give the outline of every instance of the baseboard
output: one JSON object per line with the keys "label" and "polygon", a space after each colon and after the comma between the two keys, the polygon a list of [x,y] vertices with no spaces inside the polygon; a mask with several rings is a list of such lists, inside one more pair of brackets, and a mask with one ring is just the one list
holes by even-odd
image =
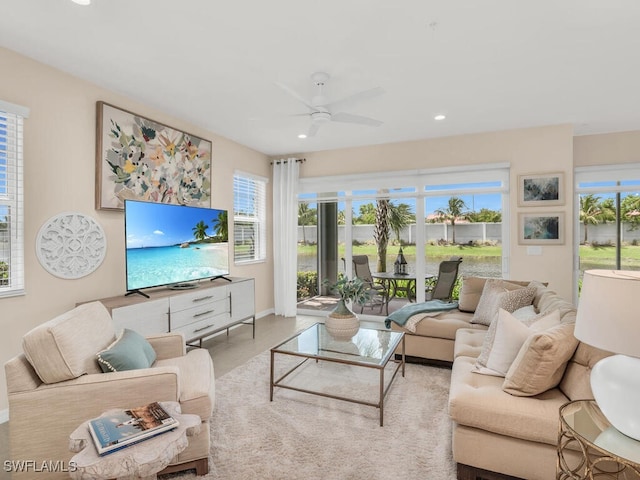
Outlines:
{"label": "baseboard", "polygon": [[274,314],[275,310],[274,308],[270,308],[272,309],[265,310],[261,312],[256,313],[256,319],[259,319],[265,317],[269,315]]}
{"label": "baseboard", "polygon": [[9,409],[2,409],[4,410],[0,410],[0,424],[5,423],[9,421]]}

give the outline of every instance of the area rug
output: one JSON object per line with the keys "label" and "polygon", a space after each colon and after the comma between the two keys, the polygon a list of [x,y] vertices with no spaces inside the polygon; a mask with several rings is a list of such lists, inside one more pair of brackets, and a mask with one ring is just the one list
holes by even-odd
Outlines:
{"label": "area rug", "polygon": [[[171,475],[170,479],[263,480],[269,479],[386,480],[395,478],[410,479],[454,480],[456,476],[451,450],[451,421],[446,411],[451,370],[431,366],[407,364],[404,379],[399,372],[385,399],[384,426],[379,426],[379,412],[377,408],[289,390],[276,388],[273,402],[269,402],[269,352],[265,352],[216,380],[216,407],[211,422],[212,448],[210,458],[210,472],[204,477],[196,477],[193,472]],[[310,361],[289,380],[305,387],[312,387],[338,395],[352,395],[363,400],[376,400],[379,379],[377,371],[338,364]],[[288,362],[301,360],[294,357],[277,356],[277,371],[286,371]]]}

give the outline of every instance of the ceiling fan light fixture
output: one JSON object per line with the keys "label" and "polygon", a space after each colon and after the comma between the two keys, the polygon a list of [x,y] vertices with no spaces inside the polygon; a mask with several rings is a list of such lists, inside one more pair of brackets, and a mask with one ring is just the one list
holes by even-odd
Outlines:
{"label": "ceiling fan light fixture", "polygon": [[300,135],[299,133],[297,137],[300,139],[304,139],[307,138],[307,135],[302,133]]}
{"label": "ceiling fan light fixture", "polygon": [[435,116],[434,115],[434,120],[439,121],[441,121],[447,118],[446,117],[444,114],[439,114]]}
{"label": "ceiling fan light fixture", "polygon": [[311,113],[311,117],[313,122],[318,123],[322,123],[329,122],[331,119],[331,114],[327,111],[316,111]]}
{"label": "ceiling fan light fixture", "polygon": [[91,4],[91,0],[71,0],[75,3],[79,5],[86,6]]}

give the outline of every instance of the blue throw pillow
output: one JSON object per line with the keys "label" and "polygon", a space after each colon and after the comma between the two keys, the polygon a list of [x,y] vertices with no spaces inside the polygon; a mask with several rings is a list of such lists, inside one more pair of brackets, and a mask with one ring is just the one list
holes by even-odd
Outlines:
{"label": "blue throw pillow", "polygon": [[140,334],[132,330],[124,329],[119,338],[106,349],[97,353],[97,359],[101,369],[105,373],[137,369],[148,368],[156,361],[156,354],[150,343]]}

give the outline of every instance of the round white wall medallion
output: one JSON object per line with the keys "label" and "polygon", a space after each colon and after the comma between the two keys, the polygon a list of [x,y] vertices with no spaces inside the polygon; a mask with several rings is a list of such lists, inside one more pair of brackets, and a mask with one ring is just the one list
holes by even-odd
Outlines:
{"label": "round white wall medallion", "polygon": [[105,257],[107,243],[105,234],[101,226],[92,218],[83,214],[70,212],[72,213],[63,213],[50,218],[40,229],[36,240],[36,253],[41,264],[48,272],[58,277],[66,279],[74,279],[83,277],[91,273],[99,267]]}

